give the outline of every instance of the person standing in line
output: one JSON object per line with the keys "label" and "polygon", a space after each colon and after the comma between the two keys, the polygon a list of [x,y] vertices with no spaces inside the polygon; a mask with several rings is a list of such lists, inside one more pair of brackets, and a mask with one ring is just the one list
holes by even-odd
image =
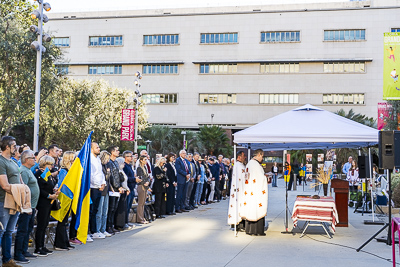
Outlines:
{"label": "person standing in line", "polygon": [[299,171],[299,185],[301,185],[302,181],[303,181],[305,185],[307,185],[306,182],[305,178],[306,168],[303,163],[301,163]]}
{"label": "person standing in line", "polygon": [[201,195],[200,203],[203,205],[207,205],[208,201],[207,191],[208,192],[212,191],[211,190],[211,185],[210,187],[211,181],[211,174],[209,168],[209,163],[208,158],[204,153],[202,156],[204,159],[204,161],[205,177],[202,194]]}
{"label": "person standing in line", "polygon": [[202,192],[203,192],[203,188],[205,181],[206,177],[204,163],[204,159],[199,156],[197,159],[200,169],[200,176],[198,181],[197,184],[195,196],[194,203],[195,205],[199,206],[201,205],[200,201]]}
{"label": "person standing in line", "polygon": [[211,194],[213,197],[210,196],[211,200],[210,198],[209,200],[212,204],[214,199],[218,202],[220,202],[220,194],[219,183],[221,175],[220,174],[220,166],[217,162],[216,163],[214,158],[211,158],[210,161],[210,170],[212,175]]}
{"label": "person standing in line", "polygon": [[127,198],[130,194],[131,193],[128,186],[127,177],[123,170],[125,166],[125,159],[121,157],[120,157],[116,159],[119,169],[119,171],[121,186],[123,188],[121,194],[120,192],[120,197],[117,208],[115,214],[115,228],[119,231],[130,230],[133,228],[126,223],[127,203]]}
{"label": "person standing in line", "polygon": [[18,263],[30,263],[29,258],[36,258],[38,257],[28,252],[29,238],[34,226],[35,210],[38,201],[40,190],[36,179],[30,169],[35,165],[35,158],[33,150],[26,150],[21,153],[21,165],[20,169],[21,173],[21,177],[24,183],[29,187],[31,194],[31,203],[32,213],[21,213],[18,219],[17,226],[18,224],[17,232],[15,237],[14,254],[14,260]]}
{"label": "person standing in line", "polygon": [[352,163],[353,159],[351,155],[348,159],[348,162],[345,163],[342,169],[342,173],[346,175],[347,178],[347,174],[349,170],[350,170],[352,166]]}
{"label": "person standing in line", "polygon": [[139,178],[140,179],[137,184],[138,199],[137,214],[137,222],[141,224],[148,224],[149,222],[145,220],[144,215],[144,206],[146,201],[147,191],[149,190],[150,180],[149,174],[147,173],[147,169],[146,165],[147,161],[147,156],[142,155],[139,159],[139,167],[137,167],[136,172],[137,178]]}
{"label": "person standing in line", "polygon": [[123,153],[123,157],[125,161],[123,170],[127,177],[128,178],[127,183],[130,193],[127,197],[127,209],[126,214],[125,223],[129,225],[134,225],[129,223],[129,216],[135,195],[134,191],[136,186],[136,179],[132,163],[133,163],[134,159],[132,151],[124,151]]}
{"label": "person standing in line", "polygon": [[359,177],[359,170],[357,166],[357,164],[355,160],[352,160],[352,167],[348,170],[346,180],[350,182],[349,183],[350,192],[357,192],[360,180]]}
{"label": "person standing in line", "polygon": [[167,189],[169,186],[169,182],[168,184],[166,173],[167,169],[165,166],[166,158],[162,157],[157,160],[154,170],[154,178],[155,178],[153,186],[153,192],[155,195],[155,201],[154,206],[156,217],[157,218],[164,218],[166,217],[162,216],[166,214],[166,200],[165,202]]}
{"label": "person standing in line", "polygon": [[[175,162],[175,157],[176,157],[174,153],[169,153],[166,158],[167,162],[166,166],[167,170],[166,173],[169,186],[167,189],[167,193],[166,214],[169,215],[176,215],[176,210],[174,213],[175,201],[175,191],[177,184],[177,173],[174,162]],[[177,213],[181,213],[180,211]]]}
{"label": "person standing in line", "polygon": [[102,193],[106,186],[106,182],[102,167],[101,161],[99,157],[100,153],[100,146],[95,142],[91,142],[91,161],[90,166],[91,170],[90,175],[91,175],[90,180],[90,195],[91,199],[90,212],[89,223],[90,231],[92,235],[91,237],[95,239],[104,239],[106,236],[102,233],[97,231],[98,228],[96,222],[96,215],[98,211],[99,206]]}
{"label": "person standing in line", "polygon": [[277,179],[279,171],[279,166],[278,168],[277,162],[274,162],[273,167],[272,165],[271,172],[273,173],[272,186],[273,187],[277,187]]}
{"label": "person standing in line", "polygon": [[188,210],[193,210],[194,208],[195,207],[191,206],[190,201],[191,194],[194,186],[196,175],[196,171],[194,163],[192,162],[193,158],[193,154],[189,153],[188,152],[186,159],[186,161],[188,165],[190,175],[190,179],[188,182],[187,189],[186,187],[185,204],[185,209]]}
{"label": "person standing in line", "polygon": [[109,168],[107,168],[107,163],[109,162],[111,154],[107,151],[103,150],[105,151],[101,151],[99,157],[101,161],[102,167],[102,171],[105,178],[106,184],[105,188],[102,192],[99,204],[98,211],[96,215],[96,222],[97,232],[103,233],[106,237],[110,237],[115,234],[113,233],[109,233],[106,231],[107,223],[107,218],[109,202],[109,192],[110,184],[109,184],[111,173]]}
{"label": "person standing in line", "polygon": [[182,149],[179,153],[179,157],[175,160],[175,166],[177,173],[177,186],[176,207],[175,209],[177,213],[182,212],[187,212],[190,211],[185,209],[185,199],[187,188],[187,184],[190,178],[189,163],[185,158],[186,156],[186,151]]}

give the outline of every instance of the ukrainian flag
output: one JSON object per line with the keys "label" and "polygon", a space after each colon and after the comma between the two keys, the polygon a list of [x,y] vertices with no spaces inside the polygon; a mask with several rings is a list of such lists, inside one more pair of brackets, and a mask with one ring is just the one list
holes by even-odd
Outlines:
{"label": "ukrainian flag", "polygon": [[51,174],[49,169],[47,167],[44,172],[41,174],[41,178],[43,178],[47,183],[48,179],[48,178]]}
{"label": "ukrainian flag", "polygon": [[91,139],[92,131],[86,140],[81,150],[64,179],[60,187],[60,193],[58,197],[61,205],[61,209],[57,211],[52,211],[51,215],[59,221],[63,220],[67,214],[71,205],[72,205],[72,210],[76,216],[76,221],[75,228],[77,231],[77,237],[81,242],[86,243],[89,223],[90,199],[90,165]]}

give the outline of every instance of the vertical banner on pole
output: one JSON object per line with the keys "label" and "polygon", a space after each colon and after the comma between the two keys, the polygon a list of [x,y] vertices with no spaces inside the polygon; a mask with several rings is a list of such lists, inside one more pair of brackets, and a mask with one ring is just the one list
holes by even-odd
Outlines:
{"label": "vertical banner on pole", "polygon": [[[400,33],[396,32],[392,32],[388,33],[384,33],[384,47],[383,72],[383,100],[400,100],[400,83],[398,79],[400,72],[400,67],[399,63],[400,57]],[[396,56],[398,61],[396,63]]]}
{"label": "vertical banner on pole", "polygon": [[377,128],[378,130],[382,130],[386,125],[386,119],[393,119],[393,108],[391,104],[385,103],[378,103],[378,113]]}
{"label": "vertical banner on pole", "polygon": [[135,135],[134,137],[135,129],[135,110],[133,109],[122,109],[122,115],[121,134],[121,141],[134,141]]}

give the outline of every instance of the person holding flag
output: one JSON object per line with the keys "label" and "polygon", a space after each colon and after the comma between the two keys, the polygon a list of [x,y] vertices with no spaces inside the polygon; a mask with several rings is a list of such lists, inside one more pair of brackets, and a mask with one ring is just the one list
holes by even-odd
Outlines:
{"label": "person holding flag", "polygon": [[47,227],[49,223],[51,208],[53,204],[52,200],[56,200],[59,194],[55,189],[57,182],[50,172],[54,163],[54,158],[46,155],[41,158],[39,162],[39,170],[34,174],[37,179],[40,191],[37,207],[37,227],[35,237],[35,250],[33,254],[37,256],[43,257],[53,253],[53,252],[45,247],[45,232]]}
{"label": "person holding flag", "polygon": [[66,175],[58,190],[60,203],[61,208],[59,210],[52,212],[52,216],[60,222],[62,222],[71,207],[72,211],[76,216],[75,228],[77,231],[77,239],[83,243],[86,243],[89,223],[90,199],[90,174],[91,170],[90,165],[91,139],[92,132],[91,132],[85,142],[77,157]]}
{"label": "person holding flag", "polygon": [[246,168],[244,164],[245,158],[245,154],[242,150],[237,153],[237,158],[233,168],[232,178],[231,185],[229,202],[228,217],[228,224],[233,225],[238,225],[237,230],[243,231],[245,227],[245,221],[240,217],[241,210],[243,203],[243,197],[242,197],[245,179],[244,178]]}

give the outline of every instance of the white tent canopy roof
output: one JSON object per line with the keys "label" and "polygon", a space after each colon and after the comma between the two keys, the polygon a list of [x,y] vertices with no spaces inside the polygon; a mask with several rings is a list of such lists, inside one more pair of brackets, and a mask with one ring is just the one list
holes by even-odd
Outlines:
{"label": "white tent canopy roof", "polygon": [[278,150],[324,149],[345,147],[352,148],[356,148],[372,146],[378,144],[378,130],[372,128],[314,106],[308,104],[286,112],[266,120],[234,134],[234,143],[251,149]]}

